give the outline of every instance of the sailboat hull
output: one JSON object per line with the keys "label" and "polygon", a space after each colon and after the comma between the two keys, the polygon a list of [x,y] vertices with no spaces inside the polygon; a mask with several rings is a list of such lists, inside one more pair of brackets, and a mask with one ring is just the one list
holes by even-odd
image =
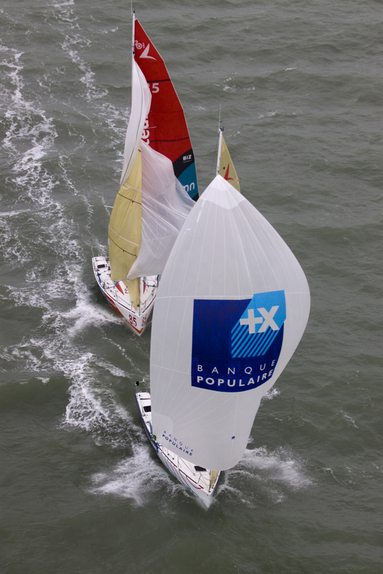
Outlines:
{"label": "sailboat hull", "polygon": [[138,309],[134,307],[131,301],[128,290],[122,281],[114,283],[111,279],[110,262],[104,257],[101,256],[92,258],[92,262],[93,272],[97,283],[103,295],[112,308],[126,321],[136,334],[141,335],[144,330],[149,319],[152,311],[158,286],[158,276],[141,278],[140,285],[140,304]]}
{"label": "sailboat hull", "polygon": [[176,477],[178,481],[189,489],[195,495],[205,508],[209,508],[213,500],[213,494],[219,478],[220,471],[213,471],[196,466],[191,462],[176,455],[156,441],[156,437],[152,434],[151,398],[150,394],[146,392],[136,393],[136,400],[143,424],[149,440],[161,461],[168,471]]}

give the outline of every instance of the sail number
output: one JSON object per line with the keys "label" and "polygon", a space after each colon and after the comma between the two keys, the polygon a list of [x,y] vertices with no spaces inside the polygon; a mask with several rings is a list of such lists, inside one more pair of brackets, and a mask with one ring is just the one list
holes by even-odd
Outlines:
{"label": "sail number", "polygon": [[159,92],[160,90],[159,83],[157,82],[152,82],[149,84],[152,94],[155,94]]}
{"label": "sail number", "polygon": [[[129,315],[128,320],[131,325],[135,327],[137,327],[137,321],[136,317],[135,317],[130,314]],[[145,326],[148,318],[147,314],[142,317],[142,328]]]}

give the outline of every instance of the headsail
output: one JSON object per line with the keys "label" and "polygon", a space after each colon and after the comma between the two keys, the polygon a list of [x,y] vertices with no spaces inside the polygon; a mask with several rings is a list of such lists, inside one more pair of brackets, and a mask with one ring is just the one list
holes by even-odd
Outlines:
{"label": "headsail", "polygon": [[223,135],[223,129],[219,127],[219,136],[218,153],[217,168],[216,173],[221,175],[224,179],[230,183],[240,192],[240,188],[239,179],[232,160],[225,141]]}
{"label": "headsail", "polygon": [[152,102],[142,138],[147,143],[154,149],[167,157],[172,161],[175,175],[188,193],[194,199],[198,199],[198,190],[194,155],[183,110],[163,60],[137,19],[134,19],[134,57],[149,84],[152,95]]}
{"label": "headsail", "polygon": [[152,398],[153,430],[159,442],[175,453],[207,468],[222,470],[233,467],[242,457],[261,398],[273,385],[290,359],[304,331],[308,319],[310,303],[309,288],[303,270],[288,246],[262,215],[221,176],[217,175],[190,213],[176,241],[165,268],[157,295],[152,328],[150,377]]}
{"label": "headsail", "polygon": [[139,287],[138,280],[132,281],[128,281],[126,278],[139,253],[141,238],[141,217],[142,187],[142,166],[140,149],[138,150],[133,167],[131,168],[127,180],[122,184],[116,197],[111,216],[108,230],[109,252],[109,257],[111,265],[111,277],[112,281],[118,281],[123,280],[128,287],[133,304],[137,307],[139,302]]}

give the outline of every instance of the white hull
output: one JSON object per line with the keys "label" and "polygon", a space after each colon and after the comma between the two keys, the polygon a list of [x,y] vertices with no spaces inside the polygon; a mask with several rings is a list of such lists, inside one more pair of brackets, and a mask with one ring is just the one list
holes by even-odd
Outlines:
{"label": "white hull", "polygon": [[146,325],[152,311],[158,286],[158,276],[144,277],[140,279],[140,304],[138,309],[135,308],[131,301],[128,290],[122,281],[114,283],[111,279],[111,274],[109,261],[104,257],[101,256],[92,258],[92,265],[95,278],[98,285],[102,293],[108,302],[115,311],[126,320],[131,327],[137,334],[141,335]]}
{"label": "white hull", "polygon": [[219,478],[220,471],[213,471],[196,466],[192,462],[182,458],[173,453],[157,442],[152,432],[151,398],[150,394],[146,392],[136,393],[136,401],[146,432],[151,443],[161,461],[164,465],[178,480],[195,494],[205,507],[209,508],[213,500],[213,493]]}

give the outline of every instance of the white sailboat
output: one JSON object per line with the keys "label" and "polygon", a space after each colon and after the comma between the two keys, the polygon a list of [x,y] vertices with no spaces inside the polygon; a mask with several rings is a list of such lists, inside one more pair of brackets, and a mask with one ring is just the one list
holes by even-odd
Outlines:
{"label": "white sailboat", "polygon": [[180,479],[182,459],[197,473],[202,467],[207,477],[207,489],[188,487],[209,507],[219,472],[234,467],[243,455],[261,399],[280,376],[294,352],[306,327],[310,306],[309,286],[301,266],[285,242],[267,220],[231,184],[218,174],[192,209],[175,243],[165,267],[156,299],[151,335],[150,384],[151,393],[137,393],[137,401],[150,439],[163,461],[161,451],[166,450],[166,466]]}
{"label": "white sailboat", "polygon": [[97,284],[110,305],[125,319],[137,334],[142,334],[152,310],[158,286],[158,280],[175,239],[194,202],[189,197],[198,198],[194,157],[182,108],[163,61],[133,13],[132,64],[132,104],[125,142],[123,170],[120,185],[111,216],[108,233],[109,245],[109,259],[101,256],[92,258],[92,266]]}

